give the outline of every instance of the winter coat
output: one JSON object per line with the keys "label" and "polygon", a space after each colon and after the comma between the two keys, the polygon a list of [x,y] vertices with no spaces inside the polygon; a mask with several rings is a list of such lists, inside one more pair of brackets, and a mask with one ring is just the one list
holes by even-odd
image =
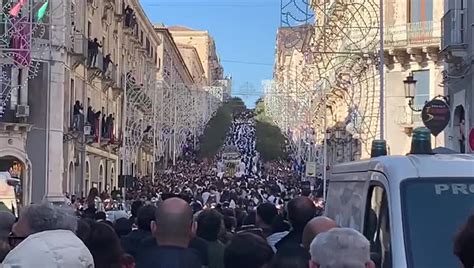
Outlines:
{"label": "winter coat", "polygon": [[57,268],[94,268],[94,260],[89,250],[79,238],[72,232],[68,230],[53,230],[33,234],[29,236],[11,251],[5,258],[2,264],[5,268],[11,267],[34,268],[40,267]]}

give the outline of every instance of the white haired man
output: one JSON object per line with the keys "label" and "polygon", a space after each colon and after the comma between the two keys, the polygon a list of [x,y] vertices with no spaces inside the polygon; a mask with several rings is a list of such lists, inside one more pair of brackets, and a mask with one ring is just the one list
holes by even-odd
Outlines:
{"label": "white haired man", "polygon": [[50,267],[67,268],[71,267],[84,268],[94,267],[94,263],[92,255],[84,244],[75,234],[77,227],[77,219],[71,211],[45,203],[43,204],[33,204],[26,207],[22,210],[18,221],[13,227],[14,238],[19,242],[8,254],[2,263],[3,267],[20,267],[24,268],[43,267]]}
{"label": "white haired man", "polygon": [[365,237],[354,229],[346,228],[334,228],[327,232],[318,234],[311,243],[310,248],[311,259],[309,263],[309,268],[336,268],[340,267],[361,268],[375,268],[375,264],[370,260],[370,243]]}

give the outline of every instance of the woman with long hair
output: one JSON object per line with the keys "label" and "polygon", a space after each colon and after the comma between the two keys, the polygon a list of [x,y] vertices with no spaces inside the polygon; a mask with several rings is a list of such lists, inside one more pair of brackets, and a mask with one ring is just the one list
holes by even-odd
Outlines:
{"label": "woman with long hair", "polygon": [[97,211],[103,211],[103,206],[101,198],[100,198],[98,189],[94,187],[92,187],[89,192],[89,195],[87,196],[86,203],[88,209],[94,208],[96,212]]}
{"label": "woman with long hair", "polygon": [[87,246],[93,256],[94,262],[96,268],[134,268],[134,261],[130,259],[130,256],[125,254],[123,250],[119,239],[113,228],[109,225],[102,222],[91,224],[90,230],[90,234],[87,240]]}

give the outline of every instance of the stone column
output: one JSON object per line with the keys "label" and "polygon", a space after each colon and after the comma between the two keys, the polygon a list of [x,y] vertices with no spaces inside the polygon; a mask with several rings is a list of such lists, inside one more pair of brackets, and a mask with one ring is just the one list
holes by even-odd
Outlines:
{"label": "stone column", "polygon": [[64,202],[64,196],[62,190],[62,182],[64,174],[63,143],[64,119],[64,105],[65,77],[65,69],[62,63],[67,62],[67,54],[65,50],[65,33],[69,31],[63,31],[63,26],[67,26],[65,13],[66,7],[62,0],[54,0],[50,2],[50,10],[55,11],[50,15],[51,29],[51,44],[49,78],[47,100],[48,105],[47,109],[46,158],[46,187],[45,198],[52,202]]}

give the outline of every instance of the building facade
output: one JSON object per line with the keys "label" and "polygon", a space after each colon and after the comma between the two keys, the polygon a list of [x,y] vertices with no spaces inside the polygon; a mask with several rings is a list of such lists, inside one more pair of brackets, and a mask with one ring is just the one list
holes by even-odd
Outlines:
{"label": "building facade", "polygon": [[207,80],[207,85],[212,85],[214,81],[221,80],[223,77],[223,69],[217,54],[215,42],[211,35],[206,31],[194,30],[186,27],[178,26],[170,26],[169,29],[175,41],[179,45],[186,45],[194,47],[196,49],[200,59],[205,72],[205,76]]}
{"label": "building facade", "polygon": [[472,134],[474,126],[474,78],[472,70],[473,66],[472,60],[474,49],[474,44],[472,28],[474,24],[474,4],[472,1],[460,0],[444,0],[445,13],[442,20],[443,26],[443,32],[442,53],[445,63],[445,70],[443,83],[450,103],[451,113],[451,120],[445,131],[446,143],[447,147],[461,153],[474,153],[474,148],[470,145],[474,143],[474,134]]}
{"label": "building facade", "polygon": [[[441,47],[441,19],[444,13],[443,0],[391,0],[385,2],[385,36],[384,40],[385,56],[385,107],[386,139],[391,155],[403,155],[409,152],[411,141],[411,134],[414,128],[424,126],[421,117],[421,110],[426,102],[437,96],[444,95],[443,80],[443,59],[439,55]],[[411,74],[416,81],[415,94],[412,107],[408,104],[405,94],[403,81]],[[436,137],[432,139],[433,146],[445,146],[445,135],[442,133]]]}
{"label": "building facade", "polygon": [[206,85],[207,81],[205,74],[205,71],[198,53],[196,48],[192,46],[183,44],[176,44],[183,59],[196,85],[202,86]]}

